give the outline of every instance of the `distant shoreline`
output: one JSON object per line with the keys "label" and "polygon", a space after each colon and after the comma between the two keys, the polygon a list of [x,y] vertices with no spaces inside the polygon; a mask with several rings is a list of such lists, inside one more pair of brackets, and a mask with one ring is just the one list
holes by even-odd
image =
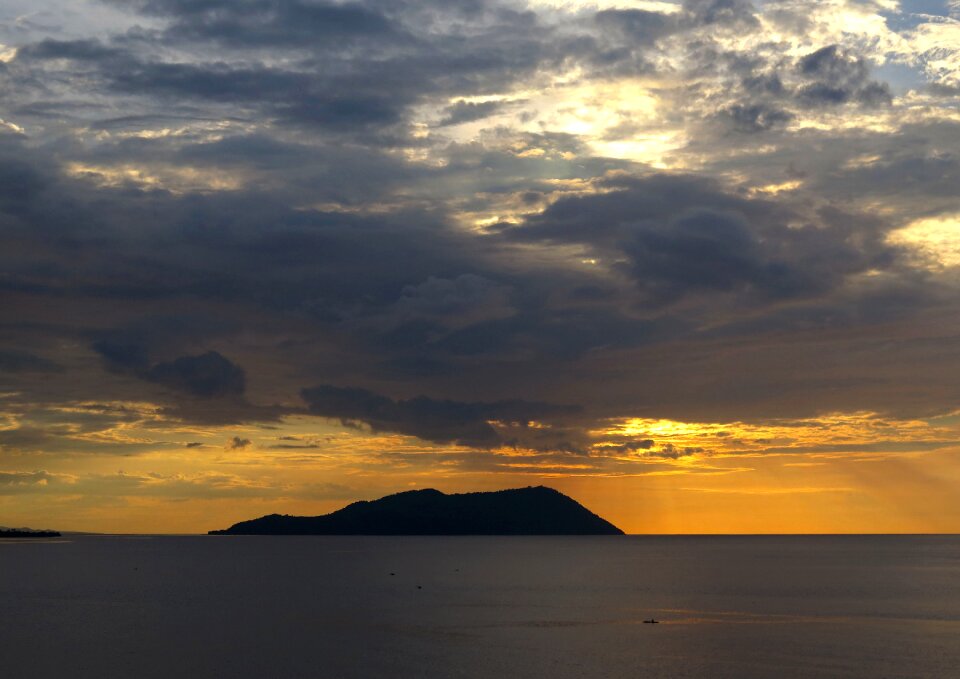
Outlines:
{"label": "distant shoreline", "polygon": [[15,530],[0,530],[0,538],[56,538],[61,537],[61,533],[56,531],[40,530],[41,531],[25,530]]}

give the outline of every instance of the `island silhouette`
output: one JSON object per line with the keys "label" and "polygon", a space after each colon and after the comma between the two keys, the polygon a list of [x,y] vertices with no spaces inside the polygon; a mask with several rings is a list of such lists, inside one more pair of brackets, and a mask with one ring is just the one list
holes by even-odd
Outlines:
{"label": "island silhouette", "polygon": [[209,531],[210,535],[622,535],[623,531],[590,511],[568,496],[546,486],[538,486],[489,492],[446,494],[434,489],[425,489],[402,492],[371,501],[358,501],[327,515],[308,517],[273,514],[235,524],[228,529]]}
{"label": "island silhouette", "polygon": [[0,538],[46,538],[61,537],[60,532],[49,530],[33,530],[28,528],[14,529],[0,528]]}

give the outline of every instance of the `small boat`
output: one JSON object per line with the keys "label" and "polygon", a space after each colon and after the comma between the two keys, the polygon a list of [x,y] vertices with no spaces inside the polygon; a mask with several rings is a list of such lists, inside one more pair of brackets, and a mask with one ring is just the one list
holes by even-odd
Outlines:
{"label": "small boat", "polygon": [[655,619],[652,618],[648,620],[643,620],[643,623],[648,624],[660,624],[658,623],[660,622]]}

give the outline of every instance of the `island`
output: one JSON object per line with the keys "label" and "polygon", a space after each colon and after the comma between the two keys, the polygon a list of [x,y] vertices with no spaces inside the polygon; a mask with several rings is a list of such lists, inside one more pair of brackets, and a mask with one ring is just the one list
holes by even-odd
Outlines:
{"label": "island", "polygon": [[539,486],[488,492],[446,494],[434,489],[413,490],[390,495],[374,501],[358,501],[327,515],[308,517],[273,514],[235,524],[228,529],[210,531],[209,535],[623,535],[623,531],[590,511],[571,498],[551,488]]}
{"label": "island", "polygon": [[21,529],[12,529],[0,528],[0,538],[54,538],[61,537],[60,532],[49,530],[34,530],[25,528]]}

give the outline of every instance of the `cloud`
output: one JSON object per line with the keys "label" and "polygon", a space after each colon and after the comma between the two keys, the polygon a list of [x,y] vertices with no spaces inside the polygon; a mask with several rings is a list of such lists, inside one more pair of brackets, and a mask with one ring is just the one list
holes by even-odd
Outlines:
{"label": "cloud", "polygon": [[56,483],[68,477],[52,474],[44,470],[29,472],[0,472],[0,495],[9,495],[36,492],[46,490],[52,483]]}
{"label": "cloud", "polygon": [[53,373],[60,372],[64,369],[56,363],[44,358],[28,352],[0,350],[0,372],[15,373]]}
{"label": "cloud", "polygon": [[379,41],[401,40],[405,37],[384,15],[375,9],[357,4],[342,4],[330,2],[304,2],[297,0],[280,4],[260,0],[244,3],[242,10],[227,2],[190,3],[177,1],[152,0],[133,4],[145,13],[173,18],[173,24],[166,29],[167,37],[177,40],[215,40],[225,45],[246,47],[250,46],[288,48],[292,45],[314,45],[319,40],[325,42],[332,41],[343,49],[359,38],[373,38]]}
{"label": "cloud", "polygon": [[147,374],[147,379],[156,383],[200,397],[210,397],[236,395],[242,395],[246,389],[245,371],[214,350],[198,356],[182,356],[170,362],[154,364]]}
{"label": "cloud", "polygon": [[680,29],[679,23],[676,16],[640,9],[605,9],[596,13],[594,19],[598,26],[606,30],[617,32],[634,43],[649,44]]}
{"label": "cloud", "polygon": [[[272,2],[256,0],[241,5],[223,0],[194,6],[179,2],[127,3],[121,6],[160,19],[165,28],[136,32],[109,45],[96,40],[44,40],[17,54],[15,66],[33,75],[33,68],[58,71],[62,59],[84,68],[87,81],[109,96],[123,95],[162,102],[184,111],[189,103],[234,106],[233,114],[246,118],[269,117],[276,122],[390,144],[409,139],[405,126],[413,106],[429,98],[498,90],[548,63],[565,57],[563,51],[548,40],[553,29],[540,23],[535,14],[497,2],[432,3],[332,2]],[[192,59],[165,60],[156,46],[191,52]],[[284,63],[262,58],[269,51],[291,55]],[[470,31],[458,30],[469,21]]]}
{"label": "cloud", "polygon": [[225,447],[229,450],[238,450],[243,449],[249,447],[252,443],[251,439],[242,438],[238,436],[234,436],[231,440],[230,439]]}
{"label": "cloud", "polygon": [[496,101],[474,102],[459,101],[447,107],[444,111],[444,116],[438,124],[440,126],[445,126],[456,125],[483,119],[494,114],[502,108],[503,104]]}
{"label": "cloud", "polygon": [[709,25],[718,24],[736,24],[748,27],[754,27],[759,26],[753,3],[748,0],[684,0],[683,5],[684,9],[696,23]]}
{"label": "cloud", "polygon": [[148,382],[152,382],[174,390],[195,396],[208,398],[230,396],[241,396],[246,388],[246,378],[244,370],[216,351],[211,351],[195,356],[182,356],[167,362],[160,362],[150,365],[146,348],[137,344],[123,344],[107,340],[94,342],[92,348],[102,356],[108,369],[125,374],[129,374]]}
{"label": "cloud", "polygon": [[733,105],[722,112],[729,116],[735,129],[741,132],[763,132],[788,123],[794,119],[794,114],[772,105],[756,103],[747,105],[739,104]]}
{"label": "cloud", "polygon": [[368,390],[322,385],[305,389],[301,393],[312,413],[345,421],[358,421],[367,424],[375,431],[397,432],[436,442],[459,442],[471,445],[493,446],[503,442],[492,421],[519,424],[576,413],[578,407],[524,401],[520,400],[491,402],[464,402],[420,396],[403,400],[395,400]]}
{"label": "cloud", "polygon": [[[955,356],[933,318],[952,318],[955,296],[948,275],[923,267],[889,234],[934,214],[956,214],[957,130],[940,97],[917,84],[917,95],[892,97],[881,62],[893,36],[849,22],[846,38],[833,30],[845,11],[875,12],[843,3],[824,8],[723,1],[687,3],[670,13],[639,9],[555,11],[498,2],[247,2],[118,2],[116,26],[26,35],[2,68],[0,116],[26,133],[0,132],[0,286],[6,317],[0,366],[17,397],[40,408],[95,394],[105,400],[151,402],[168,422],[234,423],[271,421],[305,412],[297,396],[305,385],[365,385],[364,397],[311,392],[315,414],[436,441],[586,451],[590,426],[643,408],[687,417],[717,411],[801,416],[821,406],[856,407],[862,402],[902,412],[932,412],[952,399]],[[582,413],[545,412],[546,430],[505,424],[551,402],[583,404]],[[729,357],[741,349],[763,364],[763,375],[735,371]],[[821,349],[802,350],[793,337],[828,338]],[[862,339],[877,333],[890,340],[882,349]],[[936,355],[945,368],[935,372],[923,355]],[[812,359],[831,357],[829,370]]]}
{"label": "cloud", "polygon": [[631,440],[620,443],[612,443],[595,448],[595,451],[602,454],[611,452],[620,453],[635,453],[639,451],[651,451],[654,447],[656,442],[652,439],[642,439],[640,440]]}
{"label": "cloud", "polygon": [[830,104],[841,104],[853,101],[870,106],[889,104],[892,98],[889,88],[886,84],[869,80],[868,75],[869,71],[866,61],[861,57],[854,56],[837,45],[832,45],[822,48],[801,58],[798,65],[800,74],[808,81],[798,89],[797,96],[800,100],[811,105]]}
{"label": "cloud", "polygon": [[704,453],[705,449],[701,447],[686,447],[680,448],[671,443],[667,443],[651,454],[657,457],[667,459],[678,459]]}
{"label": "cloud", "polygon": [[147,371],[149,362],[147,353],[145,348],[137,344],[131,344],[121,343],[109,340],[99,340],[92,345],[93,350],[102,356],[106,367],[115,372],[136,374]]}
{"label": "cloud", "polygon": [[502,234],[510,240],[582,243],[634,279],[639,290],[653,303],[672,302],[694,294],[737,293],[760,304],[776,299],[820,296],[842,285],[846,277],[870,270],[892,268],[898,251],[885,243],[883,224],[870,220],[844,222],[830,217],[828,212],[810,217],[769,201],[745,199],[725,192],[709,182],[692,176],[653,175],[610,183],[611,192],[561,199],[519,226],[507,228]]}

